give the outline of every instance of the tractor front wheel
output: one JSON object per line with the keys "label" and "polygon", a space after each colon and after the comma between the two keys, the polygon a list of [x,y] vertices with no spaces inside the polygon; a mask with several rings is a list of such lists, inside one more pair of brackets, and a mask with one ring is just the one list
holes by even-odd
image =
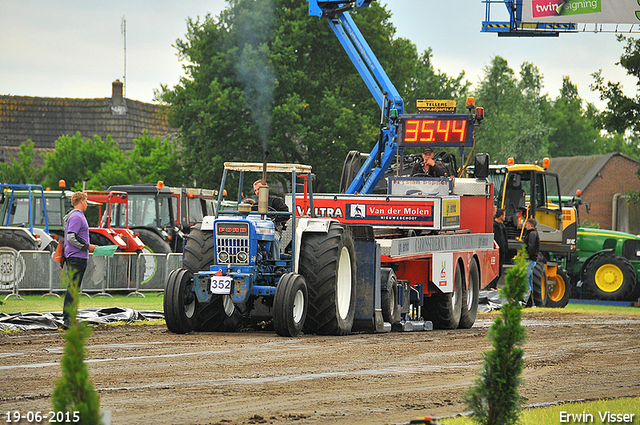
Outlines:
{"label": "tractor front wheel", "polygon": [[274,301],[273,325],[275,330],[278,335],[288,337],[295,337],[301,332],[307,315],[308,295],[307,286],[304,277],[295,273],[287,273],[279,280],[276,290]]}
{"label": "tractor front wheel", "polygon": [[169,330],[174,333],[183,334],[191,332],[194,328],[194,319],[196,315],[198,304],[195,294],[192,290],[193,275],[189,270],[183,269],[172,270],[169,276],[165,290],[163,305],[166,325]]}

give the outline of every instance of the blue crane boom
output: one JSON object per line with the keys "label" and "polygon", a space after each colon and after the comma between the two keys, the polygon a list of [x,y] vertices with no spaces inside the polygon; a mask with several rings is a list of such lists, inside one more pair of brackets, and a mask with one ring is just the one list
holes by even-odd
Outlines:
{"label": "blue crane boom", "polygon": [[[309,0],[309,15],[326,18],[330,26],[350,58],[381,109],[380,131],[377,142],[353,179],[345,190],[346,194],[370,194],[389,168],[396,154],[401,158],[405,147],[415,148],[436,146],[459,147],[462,158],[464,147],[473,147],[474,139],[473,126],[482,120],[483,113],[479,107],[477,115],[472,115],[471,110],[475,108],[471,98],[468,103],[469,115],[439,114],[432,113],[413,115],[405,115],[404,102],[398,91],[389,78],[370,47],[357,27],[349,13],[354,7],[368,7],[372,0],[347,0],[331,1]],[[428,103],[433,101],[422,101]]]}
{"label": "blue crane boom", "polygon": [[360,193],[371,193],[373,189],[389,167],[394,156],[398,141],[398,116],[404,114],[404,101],[389,78],[370,47],[362,35],[349,13],[354,7],[367,7],[372,0],[355,0],[327,1],[309,0],[309,15],[314,16],[325,17],[337,37],[381,109],[381,118],[379,139],[377,145],[373,149],[358,173],[345,192],[349,194]]}

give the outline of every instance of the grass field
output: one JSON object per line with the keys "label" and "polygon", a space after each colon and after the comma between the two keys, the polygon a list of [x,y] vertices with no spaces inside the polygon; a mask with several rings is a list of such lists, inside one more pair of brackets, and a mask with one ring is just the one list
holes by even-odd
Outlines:
{"label": "grass field", "polygon": [[[86,297],[82,296],[80,300],[80,308],[120,307],[138,310],[150,310],[163,311],[163,297],[161,293],[146,293],[144,297],[137,296],[113,295],[113,297],[99,296]],[[23,295],[21,300],[11,297],[0,304],[0,313],[29,313],[33,312],[40,313],[62,311],[62,299],[54,296],[28,295]],[[561,312],[565,313],[588,312],[640,315],[640,308],[581,304],[570,304],[563,309],[530,308],[523,310],[525,315],[548,311]],[[500,314],[496,311],[488,313],[480,313],[481,317],[490,317]]]}
{"label": "grass field", "polygon": [[[138,296],[114,295],[112,297],[100,296],[93,296],[90,298],[86,296],[81,296],[79,304],[79,309],[92,308],[113,307],[130,308],[136,310],[144,310],[163,311],[163,296],[156,293],[148,293],[143,297]],[[54,296],[26,295],[22,296],[23,299],[17,299],[14,297],[4,300],[0,306],[0,313],[33,313],[58,312],[62,311],[64,293],[62,293],[60,298]]]}
{"label": "grass field", "polygon": [[[636,425],[640,423],[640,397],[603,400],[588,402],[561,404],[545,407],[541,407],[522,409],[520,420],[520,425],[556,425],[562,423],[588,423],[592,424],[625,423]],[[477,423],[465,416],[461,417],[443,419],[436,421],[445,425],[473,425]],[[612,419],[607,413],[615,415]],[[616,416],[627,414],[626,421],[624,416]],[[582,417],[582,421],[575,419]],[[583,415],[581,416],[568,416],[570,415]]]}

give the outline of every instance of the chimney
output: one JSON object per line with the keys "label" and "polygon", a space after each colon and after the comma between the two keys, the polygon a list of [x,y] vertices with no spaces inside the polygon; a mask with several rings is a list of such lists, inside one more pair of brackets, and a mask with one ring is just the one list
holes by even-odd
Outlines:
{"label": "chimney", "polygon": [[113,115],[127,115],[127,108],[125,99],[123,97],[123,83],[118,79],[112,83],[112,97],[110,103],[111,110]]}
{"label": "chimney", "polygon": [[123,83],[118,79],[116,79],[112,84],[112,99],[122,99],[123,95]]}

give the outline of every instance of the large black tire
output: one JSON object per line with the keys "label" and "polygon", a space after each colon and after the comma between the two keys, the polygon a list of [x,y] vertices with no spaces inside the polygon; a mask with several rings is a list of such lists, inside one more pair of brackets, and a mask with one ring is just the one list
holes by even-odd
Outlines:
{"label": "large black tire", "polygon": [[286,337],[294,337],[299,335],[303,328],[307,313],[308,303],[308,292],[306,283],[304,277],[295,273],[287,273],[281,277],[278,283],[274,299],[274,306],[273,321],[274,329],[278,335]]}
{"label": "large black tire", "polygon": [[161,236],[151,230],[140,228],[134,230],[145,245],[145,250],[151,253],[160,254],[165,254],[172,253],[171,248],[168,243],[163,240]]}
{"label": "large black tire", "polygon": [[553,308],[563,308],[568,304],[571,293],[571,285],[569,276],[562,267],[558,266],[554,285],[548,278],[547,287],[547,295],[548,297],[546,306]]}
{"label": "large black tire", "polygon": [[546,307],[548,302],[547,283],[547,279],[545,263],[541,261],[536,262],[532,272],[532,292],[533,304],[537,307]]}
{"label": "large black tire", "polygon": [[172,270],[168,278],[165,290],[163,304],[165,320],[168,330],[174,333],[183,334],[191,332],[194,328],[194,321],[197,309],[197,300],[195,294],[192,290],[193,275],[189,270],[183,269]]}
{"label": "large black tire", "polygon": [[465,284],[464,281],[462,266],[459,262],[455,267],[455,276],[454,291],[451,293],[446,293],[424,297],[424,319],[432,322],[435,329],[454,329],[458,328],[460,322],[462,306],[462,289]]}
{"label": "large black tire", "polygon": [[398,283],[397,278],[393,270],[389,268],[382,268],[381,273],[381,305],[383,320],[392,324],[401,321],[401,312],[400,307],[398,304]]}
{"label": "large black tire", "polygon": [[462,285],[462,303],[460,320],[458,328],[467,329],[471,328],[476,320],[478,308],[480,281],[480,274],[478,264],[475,260],[472,260],[470,266],[469,273],[468,288],[464,285]]}
{"label": "large black tire", "polygon": [[590,288],[593,295],[596,299],[615,301],[622,301],[629,300],[634,292],[637,284],[637,277],[636,272],[632,264],[625,258],[619,255],[611,253],[606,253],[599,256],[589,263],[585,271],[586,279],[586,283]]}
{"label": "large black tire", "polygon": [[[238,329],[242,323],[242,318],[241,314],[233,303],[228,295],[213,295],[209,303],[199,305],[195,322],[194,323],[194,330],[199,331],[234,331]],[[183,259],[183,267],[193,273],[209,270],[215,259],[214,244],[214,236],[212,231],[203,232],[200,228],[199,224],[191,228],[185,247]]]}
{"label": "large black tire", "polygon": [[25,250],[37,250],[38,248],[35,242],[22,232],[6,231],[0,231],[0,248],[3,248],[0,252],[0,289],[5,290],[13,289],[14,285],[22,281],[26,268],[26,264],[24,258],[18,255],[18,251]]}
{"label": "large black tire", "polygon": [[[155,255],[146,255],[149,254],[168,254],[172,252],[170,247],[159,235],[152,231],[147,229],[136,228],[133,233],[137,233],[140,239],[145,245],[141,254],[137,257],[136,261],[141,261],[142,276],[138,277],[139,282],[143,285],[153,280],[159,268],[158,259]],[[139,266],[136,263],[136,273]]]}
{"label": "large black tire", "polygon": [[303,330],[308,334],[315,333],[325,335],[345,335],[350,333],[354,322],[356,295],[356,274],[355,251],[351,233],[341,224],[332,222],[327,233],[308,233],[303,236],[300,250],[299,273],[304,276],[307,283],[309,295],[309,304],[307,312],[307,316]]}

